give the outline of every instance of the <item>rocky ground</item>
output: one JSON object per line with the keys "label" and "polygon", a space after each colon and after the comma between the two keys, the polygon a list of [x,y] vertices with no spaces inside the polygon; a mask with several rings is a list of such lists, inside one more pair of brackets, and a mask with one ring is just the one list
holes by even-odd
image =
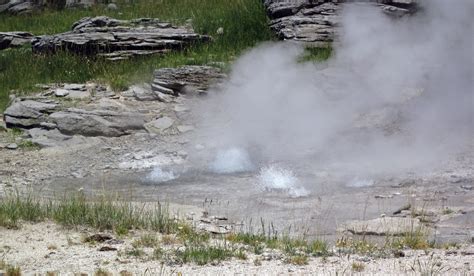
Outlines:
{"label": "rocky ground", "polygon": [[[61,272],[61,275],[75,275],[79,273],[86,273],[91,275],[99,271],[125,275],[149,273],[155,275],[202,275],[256,274],[273,275],[279,274],[302,275],[325,275],[361,273],[374,275],[429,274],[469,275],[473,268],[472,257],[474,253],[473,245],[445,250],[434,249],[428,252],[421,250],[404,250],[399,258],[377,258],[341,252],[329,257],[321,258],[310,258],[307,265],[286,264],[281,253],[273,251],[267,251],[259,255],[249,253],[246,260],[235,259],[217,264],[211,264],[200,266],[189,264],[179,264],[171,265],[153,259],[153,249],[145,246],[141,249],[147,255],[135,256],[129,253],[133,248],[134,241],[139,240],[141,233],[136,231],[125,238],[115,237],[108,233],[97,234],[86,230],[67,230],[51,223],[39,223],[37,224],[24,224],[20,230],[13,230],[1,229],[0,242],[2,255],[6,256],[7,260],[21,267],[22,271],[27,274],[39,273],[43,275],[48,272]],[[178,243],[174,244],[163,243],[163,237],[159,237],[160,242],[165,251],[182,246]],[[87,242],[88,237],[96,237],[105,241]]]}

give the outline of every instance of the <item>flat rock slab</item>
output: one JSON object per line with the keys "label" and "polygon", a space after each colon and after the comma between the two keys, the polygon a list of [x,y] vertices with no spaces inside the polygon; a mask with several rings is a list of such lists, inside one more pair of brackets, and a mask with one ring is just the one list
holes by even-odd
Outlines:
{"label": "flat rock slab", "polygon": [[163,53],[173,50],[179,50],[198,42],[206,42],[211,40],[209,36],[196,34],[190,27],[177,27],[157,19],[143,18],[128,21],[115,19],[104,16],[98,17],[86,17],[74,23],[71,31],[55,35],[35,37],[32,41],[33,52],[42,53],[53,53],[59,50],[65,50],[80,54],[93,55],[99,55],[111,60],[116,60],[125,59],[133,56]]}
{"label": "flat rock slab", "polygon": [[348,232],[355,235],[365,235],[388,236],[398,236],[419,231],[423,227],[418,219],[398,217],[383,217],[370,220],[361,221],[361,220],[350,221],[346,223],[341,227],[339,229],[340,232]]}
{"label": "flat rock slab", "polygon": [[341,23],[341,19],[339,15],[344,3],[355,2],[377,6],[385,13],[390,15],[399,17],[415,12],[417,7],[415,0],[401,1],[403,0],[363,0],[359,1],[341,0],[296,0],[292,1],[282,0],[264,0],[264,5],[270,18],[270,27],[277,35],[282,40],[292,40],[300,42],[312,44],[316,46],[326,46],[336,39]]}
{"label": "flat rock slab", "polygon": [[26,32],[0,32],[0,50],[2,50],[8,48],[13,48],[22,46],[22,45],[30,43],[33,37],[34,36],[30,33]]}
{"label": "flat rock slab", "polygon": [[4,115],[5,122],[8,127],[16,127],[29,128],[39,126],[41,122],[43,122],[48,115],[54,111],[57,106],[57,103],[47,103],[39,101],[29,100],[23,101],[18,101],[14,103],[5,110]]}
{"label": "flat rock slab", "polygon": [[145,128],[148,132],[153,133],[159,134],[163,132],[165,130],[169,128],[174,124],[174,120],[170,118],[165,116],[158,119],[145,124]]}
{"label": "flat rock slab", "polygon": [[221,80],[225,78],[226,76],[220,68],[209,66],[184,66],[176,68],[162,68],[154,71],[154,78],[152,86],[153,91],[176,96],[180,94],[198,94],[206,91],[213,85],[217,84]]}
{"label": "flat rock slab", "polygon": [[132,130],[143,129],[143,126],[146,121],[146,117],[141,114],[132,112],[119,112],[100,110],[92,110],[92,111],[81,109],[71,108],[64,111],[56,112],[50,115],[49,119],[58,126],[57,127],[62,133],[70,135],[74,134],[78,134],[86,136],[100,136],[115,137],[130,134]]}

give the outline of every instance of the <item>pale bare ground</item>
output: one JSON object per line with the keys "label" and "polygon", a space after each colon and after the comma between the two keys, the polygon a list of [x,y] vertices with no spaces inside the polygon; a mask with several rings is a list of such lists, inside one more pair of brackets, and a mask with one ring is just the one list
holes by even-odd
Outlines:
{"label": "pale bare ground", "polygon": [[[174,265],[163,264],[160,260],[153,260],[149,257],[135,257],[122,253],[131,248],[133,241],[138,239],[144,232],[134,231],[125,237],[118,237],[123,243],[106,244],[98,242],[94,243],[84,242],[84,237],[97,232],[81,229],[67,229],[51,222],[23,223],[19,229],[12,229],[0,228],[0,259],[9,264],[20,267],[23,275],[44,275],[48,272],[54,272],[58,275],[75,275],[82,273],[93,275],[99,270],[106,271],[114,275],[125,275],[124,271],[137,275],[289,275],[343,275],[358,274],[381,275],[433,275],[437,274],[450,275],[474,275],[474,248],[472,244],[449,250],[433,249],[427,251],[419,250],[404,250],[405,257],[395,258],[374,258],[363,256],[338,253],[326,258],[318,257],[311,257],[307,265],[293,265],[285,263],[282,259],[276,260],[265,260],[260,256],[249,253],[247,260],[239,260],[235,258],[231,260],[202,266],[194,264]],[[115,248],[118,251],[98,251],[105,245]],[[142,248],[146,255],[151,256],[153,249],[149,248]],[[353,264],[359,264],[360,271],[356,271]],[[166,250],[167,246],[161,246]]]}

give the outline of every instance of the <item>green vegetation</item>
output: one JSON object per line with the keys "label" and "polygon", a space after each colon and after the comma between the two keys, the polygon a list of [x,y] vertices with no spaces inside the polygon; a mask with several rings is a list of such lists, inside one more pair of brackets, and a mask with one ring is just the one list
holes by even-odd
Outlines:
{"label": "green vegetation", "polygon": [[294,256],[290,256],[285,259],[285,263],[296,265],[307,265],[308,263],[308,257],[304,255],[296,255]]}
{"label": "green vegetation", "polygon": [[21,275],[21,271],[20,267],[12,265],[7,263],[3,260],[0,260],[0,270],[4,270],[5,272],[5,276],[19,276]]}
{"label": "green vegetation", "polygon": [[100,268],[98,268],[94,273],[95,276],[109,276],[113,274],[104,269]]}
{"label": "green vegetation", "polygon": [[393,248],[397,248],[402,249],[407,248],[419,250],[431,248],[435,245],[433,243],[428,241],[427,236],[427,234],[425,230],[421,228],[417,228],[419,229],[414,229],[400,237],[395,238],[392,242],[391,247]]}
{"label": "green vegetation", "polygon": [[[9,93],[14,90],[17,95],[27,92],[35,92],[35,84],[57,82],[82,82],[93,80],[110,84],[113,88],[122,89],[134,82],[150,80],[154,69],[165,67],[174,67],[182,65],[195,65],[208,64],[212,62],[229,62],[244,51],[260,42],[272,39],[272,34],[268,27],[266,14],[260,0],[238,0],[232,1],[210,0],[165,0],[161,1],[141,0],[129,4],[119,3],[120,10],[116,11],[107,11],[102,5],[89,9],[74,9],[58,11],[50,10],[38,14],[17,16],[0,15],[0,31],[29,31],[36,35],[60,33],[69,30],[73,22],[83,17],[89,16],[106,15],[121,19],[129,19],[143,17],[152,17],[181,24],[190,19],[193,26],[198,33],[211,35],[214,39],[213,43],[202,45],[196,45],[182,52],[171,53],[163,56],[142,57],[124,61],[112,62],[99,58],[83,57],[67,53],[61,53],[46,56],[33,54],[29,47],[4,50],[0,52],[0,105],[0,112],[7,106]],[[219,28],[223,28],[223,34],[216,33]]]}
{"label": "green vegetation", "polygon": [[200,265],[204,265],[213,262],[219,262],[231,258],[234,254],[234,250],[229,249],[221,246],[188,246],[182,251],[176,251],[176,256],[184,263],[192,262]]}
{"label": "green vegetation", "polygon": [[287,236],[279,237],[275,235],[256,234],[248,233],[234,233],[227,236],[227,240],[233,243],[243,244],[251,246],[253,248],[253,252],[258,255],[263,253],[264,248],[279,249],[290,256],[300,256],[302,253],[313,256],[329,256],[330,254],[327,243],[321,240],[316,240],[309,242],[304,239],[299,239],[291,238]]}
{"label": "green vegetation", "polygon": [[129,202],[118,201],[105,197],[99,197],[94,200],[87,200],[85,196],[81,194],[68,196],[56,201],[51,200],[47,201],[41,201],[30,196],[26,197],[22,197],[18,195],[12,195],[5,198],[0,202],[0,226],[9,227],[19,227],[20,220],[37,222],[49,219],[67,227],[72,227],[85,226],[100,230],[113,230],[119,234],[125,234],[132,229],[144,229],[156,231],[163,233],[173,233],[179,231],[180,223],[169,217],[167,209],[158,203],[154,206],[137,206]]}
{"label": "green vegetation", "polygon": [[156,236],[157,235],[149,234],[144,234],[138,240],[134,241],[133,246],[136,247],[141,247],[139,246],[148,247],[153,247],[157,245],[158,245],[158,240]]}
{"label": "green vegetation", "polygon": [[332,56],[333,51],[331,47],[306,47],[303,56],[300,57],[299,62],[318,61],[323,61],[328,59]]}
{"label": "green vegetation", "polygon": [[351,266],[352,270],[352,271],[357,272],[361,272],[365,269],[365,265],[363,263],[357,262],[353,262]]}

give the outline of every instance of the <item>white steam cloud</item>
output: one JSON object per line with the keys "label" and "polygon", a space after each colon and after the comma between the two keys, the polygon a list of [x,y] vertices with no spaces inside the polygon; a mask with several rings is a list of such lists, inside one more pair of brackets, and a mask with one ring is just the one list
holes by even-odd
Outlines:
{"label": "white steam cloud", "polygon": [[216,157],[212,162],[210,166],[211,171],[218,173],[235,173],[251,171],[254,167],[250,159],[250,157],[246,151],[242,149],[233,147],[228,149],[218,151]]}
{"label": "white steam cloud", "polygon": [[258,176],[259,182],[259,186],[265,191],[269,191],[274,190],[287,192],[291,197],[300,197],[309,195],[309,192],[305,188],[300,185],[299,180],[294,172],[288,169],[283,168],[275,165],[270,165],[261,168]]}
{"label": "white steam cloud", "polygon": [[[205,127],[201,128],[202,143],[222,150],[236,146],[247,149],[254,163],[282,160],[290,162],[312,163],[325,169],[370,179],[372,175],[404,172],[420,168],[431,168],[455,154],[470,149],[474,135],[473,70],[473,31],[474,1],[466,0],[451,1],[432,0],[421,2],[422,10],[414,16],[394,20],[381,13],[378,9],[367,5],[351,4],[344,7],[342,34],[331,59],[323,64],[303,63],[297,61],[303,53],[303,47],[287,43],[266,44],[250,51],[235,63],[228,82],[193,110]],[[222,161],[232,162],[233,158],[221,153]]]}

